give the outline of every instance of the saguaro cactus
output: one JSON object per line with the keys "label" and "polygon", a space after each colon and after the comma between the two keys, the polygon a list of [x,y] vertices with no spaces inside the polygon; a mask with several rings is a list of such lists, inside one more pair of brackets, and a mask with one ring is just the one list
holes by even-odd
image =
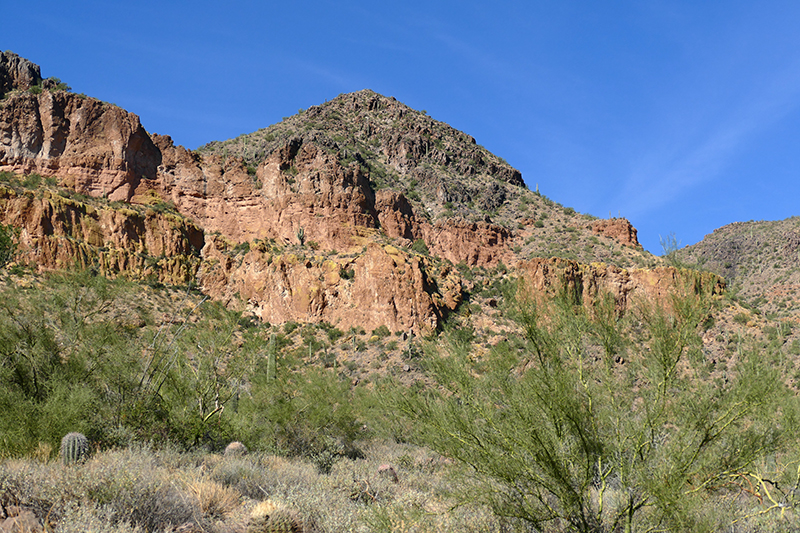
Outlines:
{"label": "saguaro cactus", "polygon": [[277,373],[276,350],[276,338],[273,333],[270,338],[269,346],[268,350],[267,373],[268,380],[272,380],[276,379]]}
{"label": "saguaro cactus", "polygon": [[76,432],[70,432],[62,438],[60,449],[60,455],[65,466],[84,462],[89,457],[89,444],[88,440],[83,434]]}

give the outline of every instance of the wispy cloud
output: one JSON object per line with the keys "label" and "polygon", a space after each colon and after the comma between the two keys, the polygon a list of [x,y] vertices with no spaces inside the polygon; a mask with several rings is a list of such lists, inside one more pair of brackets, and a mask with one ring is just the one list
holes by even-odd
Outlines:
{"label": "wispy cloud", "polygon": [[[706,124],[698,124],[696,130],[702,133],[687,136],[685,131],[676,128],[668,134],[661,144],[636,158],[619,196],[621,208],[629,216],[642,215],[662,207],[704,184],[719,178],[739,152],[760,134],[800,107],[800,78],[796,64],[775,77],[770,84],[752,88],[739,98],[739,102],[726,116],[707,119]],[[691,121],[693,111],[697,117],[702,115],[698,107],[687,111],[686,121]],[[713,102],[705,101],[710,107]]]}

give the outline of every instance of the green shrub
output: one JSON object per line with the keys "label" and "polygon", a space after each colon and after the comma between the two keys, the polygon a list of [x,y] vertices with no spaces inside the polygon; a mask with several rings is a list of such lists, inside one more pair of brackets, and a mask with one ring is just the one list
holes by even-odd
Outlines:
{"label": "green shrub", "polygon": [[377,328],[376,328],[372,331],[372,335],[375,336],[382,338],[388,337],[391,333],[386,325],[382,325]]}
{"label": "green shrub", "polygon": [[328,337],[331,344],[335,344],[344,334],[342,331],[337,328],[332,328],[326,331]]}
{"label": "green shrub", "polygon": [[[476,359],[466,338],[453,337],[447,348],[431,349],[423,364],[438,386],[424,394],[400,394],[395,403],[415,432],[413,438],[465,466],[459,483],[464,501],[486,503],[498,514],[536,530],[605,531],[718,531],[731,524],[736,509],[706,514],[704,505],[720,487],[736,488],[740,480],[756,485],[772,473],[758,467],[759,461],[790,450],[795,443],[793,415],[797,401],[791,400],[777,376],[759,351],[742,352],[735,376],[728,375],[728,383],[713,383],[701,378],[706,369],[697,328],[709,310],[707,299],[688,292],[670,302],[671,310],[647,305],[623,320],[617,316],[613,298],[601,298],[591,311],[575,306],[574,298],[561,297],[550,303],[535,303],[519,298],[514,317],[524,334],[522,350],[508,343],[499,343],[490,354]],[[773,475],[789,475],[789,486],[796,481],[796,466]]]}
{"label": "green shrub", "polygon": [[13,226],[0,224],[0,269],[11,262],[16,254],[17,245],[16,242],[17,230]]}
{"label": "green shrub", "polygon": [[426,256],[430,254],[428,247],[424,240],[420,239],[416,239],[411,246],[411,250],[419,254],[426,255]]}

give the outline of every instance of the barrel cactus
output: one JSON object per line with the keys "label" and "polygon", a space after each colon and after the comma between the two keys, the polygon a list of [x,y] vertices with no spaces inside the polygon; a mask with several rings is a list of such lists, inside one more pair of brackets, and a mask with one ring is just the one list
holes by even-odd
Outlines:
{"label": "barrel cactus", "polygon": [[60,456],[65,466],[66,465],[79,464],[84,462],[89,456],[89,441],[83,434],[76,432],[71,432],[64,436],[61,441],[60,452]]}
{"label": "barrel cactus", "polygon": [[231,457],[239,457],[247,454],[248,450],[244,444],[238,441],[234,441],[227,445],[224,451],[224,456]]}
{"label": "barrel cactus", "polygon": [[250,519],[247,525],[246,533],[305,533],[306,529],[297,513],[278,505],[270,500],[266,500],[257,505],[252,512]]}

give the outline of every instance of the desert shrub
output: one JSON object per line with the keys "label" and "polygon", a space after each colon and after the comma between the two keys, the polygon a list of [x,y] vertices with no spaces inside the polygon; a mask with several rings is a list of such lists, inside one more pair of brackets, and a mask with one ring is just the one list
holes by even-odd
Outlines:
{"label": "desert shrub", "polygon": [[[7,287],[0,298],[0,380],[5,384],[0,389],[0,455],[17,456],[33,452],[42,442],[57,450],[61,437],[71,431],[81,432],[99,446],[125,445],[133,441],[177,441],[188,447],[204,444],[221,445],[230,440],[230,419],[235,411],[224,407],[238,395],[244,376],[261,346],[256,340],[257,328],[241,329],[238,315],[209,303],[187,312],[199,314],[197,321],[163,326],[157,331],[129,326],[129,302],[137,290],[134,285],[97,276],[88,271],[47,276],[37,292]],[[232,348],[231,337],[238,330],[241,343]]]}
{"label": "desert shrub", "polygon": [[391,335],[391,333],[386,325],[382,325],[377,328],[375,328],[372,332],[372,336],[377,336],[381,338],[389,337],[387,336]]}
{"label": "desert shrub", "polygon": [[354,404],[354,394],[349,380],[328,369],[309,369],[302,374],[292,372],[285,366],[278,366],[276,379],[266,379],[266,372],[258,370],[254,373],[249,392],[239,400],[238,411],[235,423],[237,432],[257,449],[265,450],[312,459],[323,470],[329,469],[331,463],[343,457],[355,457],[360,453],[353,444],[360,428]]}
{"label": "desert shrub", "polygon": [[[474,359],[470,343],[451,342],[446,350],[431,350],[423,362],[439,388],[423,394],[401,394],[396,404],[416,432],[413,438],[464,465],[460,484],[464,501],[485,503],[498,515],[520,522],[535,531],[566,530],[583,532],[650,530],[693,531],[718,530],[734,521],[736,509],[706,514],[705,501],[722,490],[737,490],[743,475],[755,486],[768,473],[755,467],[759,458],[782,452],[786,443],[794,442],[793,417],[796,402],[788,401],[777,374],[757,351],[742,354],[735,376],[727,383],[699,379],[705,366],[698,329],[709,309],[708,298],[686,291],[662,307],[644,304],[621,320],[610,297],[588,310],[566,295],[546,304],[519,297],[514,318],[524,334],[523,351],[502,342],[487,356]],[[796,465],[784,472],[791,486],[797,476]],[[781,401],[788,416],[779,422]]]}
{"label": "desert shrub", "polygon": [[329,340],[331,344],[335,344],[344,334],[340,329],[336,328],[331,328],[326,331]]}
{"label": "desert shrub", "polygon": [[424,240],[420,239],[416,239],[411,246],[411,250],[417,253],[424,255],[429,255],[430,253],[427,245]]}
{"label": "desert shrub", "polygon": [[0,269],[11,261],[12,261],[16,253],[16,235],[17,231],[13,226],[0,224]]}
{"label": "desert shrub", "polygon": [[[180,525],[201,515],[197,502],[183,486],[170,477],[170,471],[159,464],[155,455],[149,450],[136,448],[100,454],[78,468],[65,468],[57,463],[38,464],[19,462],[0,464],[0,494],[13,496],[40,516],[47,516],[49,521],[58,524],[58,530],[76,531],[77,526],[72,521],[97,524],[99,531],[130,531],[137,527],[139,531],[162,531],[170,525]],[[116,526],[119,524],[130,525],[131,527]]]}

